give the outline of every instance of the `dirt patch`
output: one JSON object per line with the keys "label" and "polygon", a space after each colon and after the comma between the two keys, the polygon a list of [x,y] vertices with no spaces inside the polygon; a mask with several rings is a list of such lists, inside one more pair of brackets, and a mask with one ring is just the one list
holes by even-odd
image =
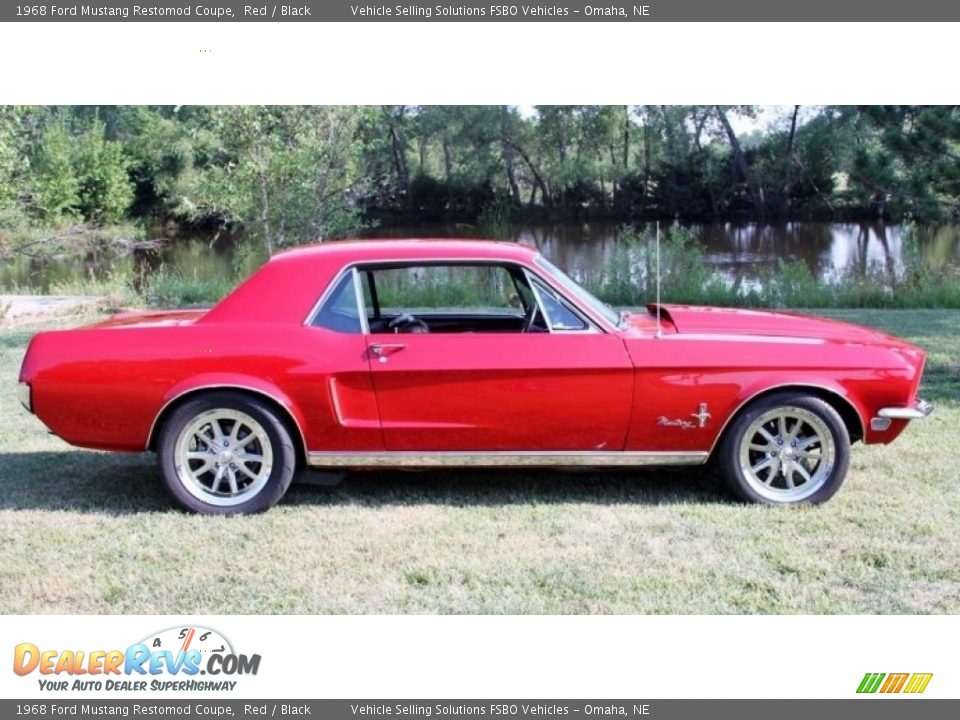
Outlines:
{"label": "dirt patch", "polygon": [[0,323],[7,325],[12,325],[39,319],[80,314],[97,310],[102,304],[104,299],[97,296],[58,296],[36,295],[0,295]]}

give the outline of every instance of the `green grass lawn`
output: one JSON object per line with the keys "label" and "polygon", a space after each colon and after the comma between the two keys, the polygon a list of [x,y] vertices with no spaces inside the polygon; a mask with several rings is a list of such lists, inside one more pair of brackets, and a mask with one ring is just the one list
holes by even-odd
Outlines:
{"label": "green grass lawn", "polygon": [[159,484],[151,455],[117,455],[74,449],[50,434],[15,400],[15,381],[26,342],[41,325],[0,330],[0,613],[959,613],[960,602],[960,311],[853,311],[829,314],[881,328],[920,344],[930,352],[923,395],[938,405],[932,418],[914,424],[891,446],[854,447],[849,477],[837,497],[822,507],[776,510],[734,504],[722,490],[717,479],[704,469],[564,473],[534,471],[360,472],[338,488],[294,487],[281,504],[264,515],[229,519],[192,516],[173,509]]}

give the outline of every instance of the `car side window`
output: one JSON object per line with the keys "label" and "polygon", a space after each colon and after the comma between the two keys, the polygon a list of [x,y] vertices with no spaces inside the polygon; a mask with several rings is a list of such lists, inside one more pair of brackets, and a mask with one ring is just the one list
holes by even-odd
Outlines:
{"label": "car side window", "polygon": [[551,331],[556,332],[584,331],[589,329],[589,324],[574,311],[563,298],[562,298],[553,290],[537,280],[533,280],[540,301]]}
{"label": "car side window", "polygon": [[523,314],[523,309],[508,271],[504,267],[493,265],[421,265],[396,268],[380,269],[373,272],[381,312],[389,314],[398,312],[425,313],[460,312]]}
{"label": "car side window", "polygon": [[363,332],[363,328],[359,312],[357,295],[353,272],[347,272],[339,281],[317,312],[312,322],[313,326],[326,328],[337,332],[359,334]]}
{"label": "car side window", "polygon": [[[467,262],[462,264],[446,261],[432,263],[408,263],[398,262],[364,266],[359,269],[362,280],[363,305],[366,313],[364,331],[372,334],[389,333],[499,333],[524,332],[532,302],[532,293],[521,268],[507,263]],[[542,321],[542,331],[546,330],[546,321]]]}

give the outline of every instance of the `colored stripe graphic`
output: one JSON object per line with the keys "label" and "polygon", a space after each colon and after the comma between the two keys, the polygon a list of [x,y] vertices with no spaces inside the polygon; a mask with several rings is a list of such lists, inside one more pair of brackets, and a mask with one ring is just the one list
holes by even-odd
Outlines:
{"label": "colored stripe graphic", "polygon": [[914,673],[904,691],[906,693],[923,693],[932,678],[933,673]]}
{"label": "colored stripe graphic", "polygon": [[914,694],[923,693],[932,678],[933,673],[892,673],[888,675],[883,673],[866,673],[856,691],[860,694],[870,694],[879,692],[885,694],[909,693]]}
{"label": "colored stripe graphic", "polygon": [[899,693],[909,677],[909,673],[890,673],[880,690],[881,693]]}
{"label": "colored stripe graphic", "polygon": [[866,673],[857,690],[857,693],[872,693],[876,692],[885,676],[885,673]]}

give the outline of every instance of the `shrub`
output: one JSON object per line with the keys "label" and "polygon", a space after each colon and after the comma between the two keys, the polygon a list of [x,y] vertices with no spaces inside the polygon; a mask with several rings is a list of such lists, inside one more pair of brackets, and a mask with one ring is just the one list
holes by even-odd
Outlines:
{"label": "shrub", "polygon": [[[934,269],[921,257],[914,227],[909,225],[904,230],[903,268],[897,271],[874,265],[861,274],[851,267],[824,278],[817,277],[803,260],[780,260],[774,270],[763,272],[755,285],[738,285],[708,267],[704,250],[696,241],[694,232],[675,224],[662,232],[660,254],[662,302],[781,308],[841,308],[848,307],[901,308],[960,308],[960,271],[950,267]],[[584,283],[600,298],[613,305],[638,306],[654,300],[656,296],[656,252],[652,229],[625,227],[620,231],[620,241],[608,264],[585,274]]]}
{"label": "shrub", "polygon": [[213,305],[226,295],[234,286],[235,282],[224,278],[202,279],[195,273],[188,275],[162,268],[147,278],[143,294],[149,306],[161,308],[196,307]]}

